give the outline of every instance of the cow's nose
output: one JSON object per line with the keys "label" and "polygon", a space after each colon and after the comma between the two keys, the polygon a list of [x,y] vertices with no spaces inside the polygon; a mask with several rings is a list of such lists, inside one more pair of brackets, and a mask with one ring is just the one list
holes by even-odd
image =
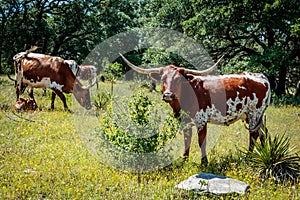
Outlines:
{"label": "cow's nose", "polygon": [[88,104],[87,106],[86,104],[86,109],[89,110],[92,108],[92,104]]}
{"label": "cow's nose", "polygon": [[172,101],[176,99],[175,96],[175,94],[170,92],[167,92],[163,94],[163,100],[167,102],[168,102]]}

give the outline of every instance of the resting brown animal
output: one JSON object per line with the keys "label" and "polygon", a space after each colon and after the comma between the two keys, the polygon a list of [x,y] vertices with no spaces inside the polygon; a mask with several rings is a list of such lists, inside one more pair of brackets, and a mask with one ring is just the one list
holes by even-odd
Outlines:
{"label": "resting brown animal", "polygon": [[27,99],[21,98],[15,103],[14,108],[17,112],[25,111],[30,110],[35,111],[38,107],[34,99],[30,98],[25,98]]}

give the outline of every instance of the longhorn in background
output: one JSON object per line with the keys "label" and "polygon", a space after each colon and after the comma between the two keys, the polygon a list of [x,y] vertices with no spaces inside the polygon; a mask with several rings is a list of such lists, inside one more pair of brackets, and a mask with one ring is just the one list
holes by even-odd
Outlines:
{"label": "longhorn in background", "polygon": [[96,84],[98,90],[98,85],[97,70],[95,66],[91,65],[79,65],[73,60],[65,60],[65,62],[67,62],[73,73],[79,80],[88,80],[90,85],[92,86]]}

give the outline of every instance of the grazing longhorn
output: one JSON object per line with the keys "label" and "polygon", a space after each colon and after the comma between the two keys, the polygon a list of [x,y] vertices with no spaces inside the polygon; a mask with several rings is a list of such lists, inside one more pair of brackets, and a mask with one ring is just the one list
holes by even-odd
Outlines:
{"label": "grazing longhorn", "polygon": [[84,87],[76,78],[69,67],[69,64],[65,60],[61,58],[42,54],[32,53],[30,52],[36,50],[36,46],[27,51],[16,54],[13,58],[14,62],[15,70],[15,84],[16,90],[17,100],[19,99],[19,95],[23,93],[26,87],[30,88],[29,89],[29,96],[34,100],[33,93],[33,88],[48,88],[52,89],[52,96],[51,109],[54,109],[54,101],[57,94],[62,101],[65,109],[68,110],[68,107],[66,103],[66,99],[63,93],[73,93],[73,94],[80,105],[89,110],[92,106],[90,100],[90,96],[89,89],[90,85]]}
{"label": "grazing longhorn", "polygon": [[[262,131],[268,132],[263,122],[263,116],[266,109],[270,103],[270,85],[268,80],[263,74],[246,72],[238,74],[213,76],[209,75],[217,66],[220,60],[216,64],[209,68],[202,71],[179,68],[173,65],[158,68],[146,69],[136,66],[128,61],[121,53],[120,56],[133,70],[143,74],[159,74],[162,82],[162,98],[165,102],[169,103],[173,110],[175,117],[179,118],[181,110],[189,114],[188,121],[193,119],[198,129],[198,142],[201,149],[202,157],[202,163],[207,165],[206,147],[207,122],[216,124],[229,125],[240,119],[245,120],[249,125],[250,138],[249,149],[251,152],[254,147],[254,142],[259,136],[263,144],[265,137]],[[191,129],[184,134],[185,151],[183,156],[188,158],[192,135]]]}
{"label": "grazing longhorn", "polygon": [[79,65],[73,60],[65,60],[69,65],[69,66],[74,74],[78,79],[84,80],[88,80],[90,85],[93,86],[95,83],[96,85],[98,90],[98,85],[97,70],[95,66],[91,65]]}

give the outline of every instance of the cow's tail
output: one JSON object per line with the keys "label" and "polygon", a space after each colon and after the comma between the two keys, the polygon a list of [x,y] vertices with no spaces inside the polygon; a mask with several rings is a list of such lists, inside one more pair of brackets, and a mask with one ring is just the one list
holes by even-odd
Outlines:
{"label": "cow's tail", "polygon": [[14,79],[9,75],[11,74],[7,74],[8,78],[13,81],[16,81],[16,79]]}
{"label": "cow's tail", "polygon": [[263,75],[262,78],[264,78],[266,82],[264,83],[266,84],[268,89],[266,95],[265,105],[258,121],[254,127],[250,127],[249,125],[249,131],[251,132],[255,132],[259,130],[262,126],[264,123],[263,118],[266,110],[270,104],[271,100],[271,89],[270,84],[267,78]]}

